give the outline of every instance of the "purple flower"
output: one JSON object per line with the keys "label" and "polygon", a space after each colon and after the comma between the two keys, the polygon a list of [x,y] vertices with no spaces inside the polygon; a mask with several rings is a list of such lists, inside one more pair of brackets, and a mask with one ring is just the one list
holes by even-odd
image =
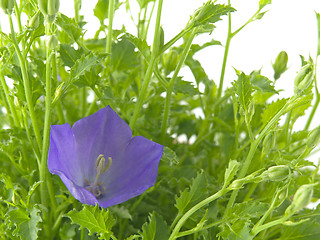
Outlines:
{"label": "purple flower", "polygon": [[83,203],[93,205],[97,203],[102,207],[107,207],[121,203],[129,199],[139,195],[155,183],[157,176],[159,162],[163,151],[163,146],[149,140],[141,136],[132,137],[132,133],[130,127],[108,106],[95,113],[76,122],[71,129],[69,124],[51,126],[50,146],[48,157],[48,168],[51,173],[59,175],[61,179],[74,197]]}

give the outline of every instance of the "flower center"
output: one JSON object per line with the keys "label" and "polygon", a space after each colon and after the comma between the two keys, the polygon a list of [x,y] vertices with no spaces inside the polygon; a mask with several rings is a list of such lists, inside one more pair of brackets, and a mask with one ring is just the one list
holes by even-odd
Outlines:
{"label": "flower center", "polygon": [[85,181],[87,185],[85,188],[95,195],[95,197],[98,198],[103,194],[106,192],[106,188],[105,185],[104,187],[102,182],[99,182],[99,177],[100,179],[101,174],[106,172],[110,169],[112,162],[112,158],[108,156],[108,160],[106,165],[106,160],[102,154],[100,154],[97,159],[96,162],[96,168],[97,172],[95,180],[93,184],[88,181],[88,179],[85,179]]}

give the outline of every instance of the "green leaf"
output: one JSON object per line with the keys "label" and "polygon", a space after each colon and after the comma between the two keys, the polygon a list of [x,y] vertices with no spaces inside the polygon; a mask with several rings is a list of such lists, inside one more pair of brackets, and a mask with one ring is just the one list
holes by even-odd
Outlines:
{"label": "green leaf", "polygon": [[[93,11],[95,16],[100,20],[100,24],[102,25],[105,19],[108,18],[109,2],[109,0],[98,0],[98,1]],[[119,8],[119,0],[115,0],[115,10]]]}
{"label": "green leaf", "polygon": [[13,232],[14,237],[15,236],[19,236],[21,240],[33,240],[38,239],[38,231],[41,229],[38,227],[38,223],[42,221],[42,220],[39,214],[40,210],[36,204],[29,212],[23,209],[17,209],[10,211],[7,213],[7,217],[15,224],[16,228]]}
{"label": "green leaf", "polygon": [[228,165],[228,167],[225,172],[224,183],[224,185],[222,186],[226,187],[230,183],[237,173],[238,169],[239,169],[240,163],[235,160],[231,160]]}
{"label": "green leaf", "polygon": [[127,70],[133,68],[138,62],[138,57],[136,52],[135,51],[135,46],[128,39],[124,38],[119,41],[120,42],[113,43],[111,54],[111,63],[113,67],[113,70]]}
{"label": "green leaf", "polygon": [[191,96],[195,95],[199,93],[197,89],[195,88],[191,82],[185,81],[180,77],[178,77],[175,82],[174,87],[174,92],[177,93],[175,94],[180,93]]}
{"label": "green leaf", "polygon": [[150,47],[148,45],[146,41],[136,37],[128,33],[126,33],[122,38],[128,39],[131,43],[135,45],[135,47],[139,50],[146,60],[149,60],[151,55]]}
{"label": "green leaf", "polygon": [[263,112],[261,116],[261,120],[264,126],[265,125],[273,118],[273,117],[276,113],[280,111],[281,108],[285,105],[288,100],[289,99],[278,99],[277,101],[270,103],[272,104],[267,105]]}
{"label": "green leaf", "polygon": [[89,235],[96,233],[100,240],[101,239],[109,239],[112,234],[111,229],[115,222],[115,220],[111,215],[109,211],[110,210],[106,210],[103,208],[99,209],[98,205],[94,206],[84,205],[83,209],[82,210],[78,212],[74,210],[72,210],[65,215],[71,219],[72,223],[72,224],[76,224],[80,226],[80,229],[84,228],[88,229],[89,233]]}
{"label": "green leaf", "polygon": [[226,15],[227,13],[235,11],[235,9],[228,5],[227,6],[218,4],[215,4],[211,1],[209,1],[206,3],[195,13],[194,18],[194,22],[196,26],[201,25],[205,25],[209,23],[214,23],[220,20],[221,20],[221,16]]}
{"label": "green leaf", "polygon": [[268,210],[269,206],[269,204],[257,201],[250,201],[252,202],[248,202],[238,203],[233,206],[233,209],[232,214],[233,214],[239,217],[259,218],[260,217]]}
{"label": "green leaf", "polygon": [[168,225],[167,227],[167,223],[163,220],[163,218],[156,213],[152,213],[150,217],[149,215],[149,223],[145,223],[142,227],[142,231],[140,234],[142,238],[142,240],[165,240],[169,239],[169,235],[170,231]]}
{"label": "green leaf", "polygon": [[204,69],[198,60],[195,59],[190,56],[188,56],[185,62],[185,64],[189,67],[192,72],[195,79],[198,84],[201,82],[207,83],[209,80],[209,79]]}
{"label": "green leaf", "polygon": [[60,57],[65,65],[71,68],[75,63],[84,53],[82,49],[75,50],[74,48],[67,44],[61,44],[60,47],[59,54],[60,52]]}
{"label": "green leaf", "polygon": [[42,182],[38,181],[39,182],[35,182],[29,189],[28,193],[26,197],[26,201],[27,207],[30,203],[30,199],[32,195],[36,189]]}
{"label": "green leaf", "polygon": [[161,161],[168,162],[170,166],[179,164],[179,160],[176,154],[173,150],[168,147],[164,146]]}
{"label": "green leaf", "polygon": [[132,217],[128,209],[123,206],[119,207],[120,206],[114,206],[110,208],[113,215],[114,215],[122,219],[128,219],[132,220]]}
{"label": "green leaf", "polygon": [[253,87],[254,88],[260,91],[265,92],[269,92],[278,93],[274,88],[273,84],[272,86],[272,81],[270,80],[266,77],[259,74],[251,74],[251,76],[250,81]]}
{"label": "green leaf", "polygon": [[227,240],[252,240],[254,236],[253,237],[250,233],[251,230],[249,226],[250,226],[251,223],[248,220],[242,219],[237,221],[232,225],[228,224],[229,225],[223,225],[223,231],[218,234],[220,236],[224,239]]}
{"label": "green leaf", "polygon": [[55,23],[57,25],[63,30],[60,34],[67,34],[73,42],[75,42],[79,39],[82,34],[82,30],[77,24],[74,19],[70,18],[65,15],[61,13],[59,13],[56,18]]}
{"label": "green leaf", "polygon": [[148,3],[156,1],[154,0],[137,0],[138,3],[141,9],[146,7],[148,4]]}
{"label": "green leaf", "polygon": [[261,9],[267,5],[272,3],[272,0],[260,0],[259,3],[259,9]]}
{"label": "green leaf", "polygon": [[281,229],[282,233],[280,237],[277,239],[282,240],[316,240],[320,239],[320,217],[318,216],[317,216],[312,219],[308,221],[295,226],[282,226]]}
{"label": "green leaf", "polygon": [[175,206],[178,210],[180,215],[182,214],[198,202],[202,200],[203,197],[206,193],[206,180],[205,175],[202,171],[202,173],[198,173],[197,177],[194,179],[189,189],[185,189],[180,195],[180,196],[175,198],[176,202]]}
{"label": "green leaf", "polygon": [[252,93],[253,91],[251,83],[249,77],[243,73],[238,74],[238,78],[233,84],[235,91],[235,92],[238,96],[238,100],[241,106],[245,112],[248,112],[249,110],[249,105],[252,101]]}

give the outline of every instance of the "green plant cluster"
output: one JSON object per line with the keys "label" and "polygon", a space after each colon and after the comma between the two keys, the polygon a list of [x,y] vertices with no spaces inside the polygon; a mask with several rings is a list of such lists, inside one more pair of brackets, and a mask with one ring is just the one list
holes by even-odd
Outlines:
{"label": "green plant cluster", "polygon": [[[286,79],[294,88],[294,94],[288,98],[282,98],[280,90],[275,88],[275,81],[282,81],[281,76],[287,69],[288,55],[283,50],[273,63],[274,79],[269,79],[253,68],[249,75],[236,69],[237,77],[229,88],[223,87],[229,48],[233,38],[251,22],[261,19],[266,12],[266,6],[271,7],[271,0],[260,0],[256,13],[238,29],[231,29],[231,18],[235,11],[229,1],[222,5],[210,0],[197,8],[181,31],[168,42],[164,42],[165,33],[161,26],[163,0],[137,0],[140,9],[136,35],[129,34],[124,27],[120,29],[113,29],[114,14],[121,7],[125,7],[130,15],[130,0],[98,0],[93,13],[99,20],[101,26],[93,38],[85,38],[86,20],[80,14],[81,0],[74,0],[75,18],[70,18],[58,11],[64,3],[57,0],[0,0],[0,5],[10,24],[10,33],[0,32],[0,108],[0,146],[0,239],[120,239],[166,240],[183,239],[222,239],[226,240],[275,239],[320,239],[320,208],[307,208],[308,204],[320,199],[319,166],[308,160],[310,154],[316,153],[320,140],[320,127],[309,129],[312,120],[318,120],[315,115],[320,99],[320,95],[316,85],[316,60],[301,58],[302,65],[295,79]],[[109,104],[131,127],[134,135],[141,135],[165,146],[156,184],[141,195],[126,202],[106,209],[82,204],[73,198],[59,178],[50,174],[47,168],[50,126],[54,124],[72,123],[97,111]],[[226,48],[219,81],[210,79],[195,54],[214,45]],[[228,21],[228,36],[224,45],[213,39],[201,45],[192,43],[198,36],[212,34],[219,20]],[[304,129],[296,132],[294,127],[298,119],[306,114],[307,108],[311,110]],[[194,83],[185,80],[180,71],[183,66],[189,68],[195,79]],[[151,23],[151,16],[155,17],[153,41],[150,46],[146,40]],[[24,26],[21,20],[22,13],[28,15],[28,23]],[[320,32],[320,14],[316,13],[317,18]],[[204,114],[200,117],[196,116],[199,111]],[[320,46],[316,55],[320,55]]]}

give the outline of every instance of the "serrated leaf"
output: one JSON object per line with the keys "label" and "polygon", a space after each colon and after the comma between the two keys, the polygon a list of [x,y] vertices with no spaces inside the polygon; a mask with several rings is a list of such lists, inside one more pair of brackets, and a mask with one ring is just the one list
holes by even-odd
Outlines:
{"label": "serrated leaf", "polygon": [[266,125],[281,108],[285,105],[288,100],[289,99],[278,99],[277,101],[270,103],[272,104],[267,105],[263,112],[261,116],[261,120],[264,126],[265,125]]}
{"label": "serrated leaf", "polygon": [[173,150],[168,147],[164,146],[161,161],[168,162],[170,166],[179,164],[179,160],[176,154]]}
{"label": "serrated leaf", "polygon": [[258,74],[259,75],[255,75],[251,76],[250,81],[252,85],[254,88],[263,92],[269,92],[278,93],[275,89],[273,85],[272,86],[272,81],[270,80],[266,77]]}
{"label": "serrated leaf", "polygon": [[190,56],[188,56],[185,62],[185,64],[189,67],[193,74],[197,83],[199,84],[201,82],[207,83],[209,80],[209,79],[204,69],[198,60],[194,59]]}
{"label": "serrated leaf", "polygon": [[125,38],[128,39],[131,43],[135,45],[135,47],[139,50],[146,60],[149,60],[151,55],[150,47],[148,45],[146,41],[136,37],[128,33],[127,33],[121,38]]}
{"label": "serrated leaf", "polygon": [[228,165],[228,167],[225,172],[224,181],[224,187],[228,187],[227,186],[232,180],[235,176],[236,175],[240,165],[240,163],[235,160],[231,160]]}
{"label": "serrated leaf", "polygon": [[30,201],[30,199],[32,195],[36,189],[42,182],[40,181],[36,182],[29,188],[29,189],[28,193],[26,197],[26,202],[27,206],[29,205]]}
{"label": "serrated leaf", "polygon": [[269,204],[257,201],[250,201],[252,202],[248,202],[238,203],[233,206],[232,214],[233,214],[239,217],[259,218],[260,217],[268,210],[269,206]]}
{"label": "serrated leaf", "polygon": [[26,210],[20,209],[16,209],[8,212],[7,215],[12,222],[16,225],[16,229],[12,232],[14,236],[18,236],[23,240],[33,240],[38,239],[38,231],[41,229],[38,227],[38,223],[42,221],[42,220],[39,214],[40,210],[36,204],[30,211],[29,214]]}
{"label": "serrated leaf", "polygon": [[67,44],[61,44],[59,49],[60,57],[65,65],[71,68],[75,63],[84,53],[83,51],[79,49],[80,50],[75,50],[74,48]]}
{"label": "serrated leaf", "polygon": [[96,233],[100,240],[101,239],[109,239],[112,234],[111,229],[115,222],[115,220],[111,215],[109,211],[102,208],[101,209],[97,206],[99,205],[93,206],[85,205],[82,210],[78,212],[74,210],[72,210],[65,215],[70,218],[72,222],[72,224],[76,224],[80,226],[80,229],[84,228],[88,229],[89,233],[89,235]]}
{"label": "serrated leaf", "polygon": [[76,23],[74,19],[70,18],[65,15],[61,13],[59,13],[56,18],[55,20],[55,24],[59,26],[63,31],[63,33],[65,33],[75,42],[79,39],[82,34],[82,30]]}
{"label": "serrated leaf", "polygon": [[196,203],[200,201],[206,193],[206,180],[205,175],[202,171],[202,173],[198,173],[197,177],[193,180],[191,185],[189,189],[185,189],[180,195],[180,196],[175,198],[176,202],[175,206],[178,210],[179,211],[179,215],[183,214],[185,211]]}
{"label": "serrated leaf", "polygon": [[145,223],[142,227],[142,231],[140,234],[142,238],[142,240],[165,240],[169,239],[169,235],[170,231],[168,226],[167,225],[167,224],[163,219],[162,217],[155,213],[152,213],[150,217],[149,215],[149,223]]}
{"label": "serrated leaf", "polygon": [[174,92],[177,93],[181,93],[186,95],[191,96],[195,95],[199,93],[197,89],[195,88],[191,82],[185,81],[180,77],[178,77],[175,82],[174,87]]}
{"label": "serrated leaf", "polygon": [[195,14],[194,20],[196,26],[201,25],[205,25],[209,23],[214,23],[220,20],[222,16],[227,14],[227,13],[235,11],[235,9],[228,5],[227,6],[218,4],[214,4],[213,2],[209,1],[203,5]]}
{"label": "serrated leaf", "polygon": [[233,84],[235,91],[235,92],[238,96],[238,100],[240,104],[240,106],[245,110],[243,111],[248,112],[249,106],[249,105],[252,101],[252,93],[253,91],[251,83],[249,77],[243,73],[238,74],[238,78]]}
{"label": "serrated leaf", "polygon": [[250,233],[251,230],[249,226],[251,224],[249,220],[242,219],[237,221],[232,225],[228,224],[229,225],[223,225],[223,230],[218,235],[222,237],[225,240],[252,240],[254,236],[253,237]]}

